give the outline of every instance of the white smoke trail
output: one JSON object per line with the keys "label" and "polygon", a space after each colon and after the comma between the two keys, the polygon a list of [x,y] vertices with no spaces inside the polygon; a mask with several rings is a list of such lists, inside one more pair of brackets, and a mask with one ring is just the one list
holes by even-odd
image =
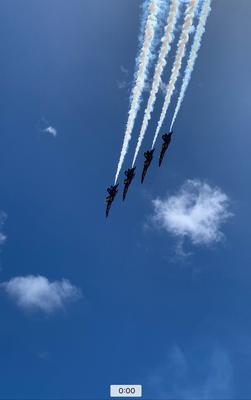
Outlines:
{"label": "white smoke trail", "polygon": [[190,53],[188,60],[186,69],[180,93],[170,127],[170,131],[171,131],[184,98],[186,90],[188,86],[191,77],[201,44],[202,37],[205,31],[206,22],[211,10],[211,0],[205,0],[203,4],[199,18],[199,21],[194,38],[193,44]]}
{"label": "white smoke trail", "polygon": [[178,44],[178,46],[175,59],[167,89],[166,95],[160,117],[154,137],[152,147],[153,148],[157,138],[159,132],[162,126],[172,95],[175,89],[175,85],[181,68],[183,58],[185,54],[186,46],[188,42],[189,38],[189,32],[192,26],[194,17],[196,12],[197,0],[190,0],[186,10],[185,17],[180,38]]}
{"label": "white smoke trail", "polygon": [[128,119],[121,152],[116,174],[115,177],[115,184],[116,184],[128,147],[137,113],[139,109],[140,103],[141,98],[144,87],[146,81],[148,69],[152,54],[151,53],[151,48],[152,48],[155,30],[157,26],[157,16],[159,11],[160,5],[159,0],[151,0],[149,7],[149,12],[148,17],[146,23],[143,44],[140,53],[135,85],[132,92],[130,108],[128,114]]}
{"label": "white smoke trail", "polygon": [[172,1],[168,15],[164,35],[162,38],[162,43],[157,64],[155,68],[154,76],[151,89],[150,95],[148,101],[147,106],[144,112],[144,117],[139,136],[133,160],[133,167],[134,165],[145,134],[151,115],[154,106],[161,81],[161,77],[166,63],[166,59],[171,47],[171,43],[173,39],[173,34],[175,27],[177,19],[178,12],[179,0],[172,0]]}

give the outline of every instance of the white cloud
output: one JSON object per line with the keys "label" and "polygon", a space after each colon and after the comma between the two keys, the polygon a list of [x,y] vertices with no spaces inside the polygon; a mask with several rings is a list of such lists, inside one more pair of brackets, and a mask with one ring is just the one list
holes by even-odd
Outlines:
{"label": "white cloud", "polygon": [[224,235],[220,230],[222,225],[232,214],[228,211],[229,207],[229,197],[218,188],[211,187],[206,183],[196,180],[188,180],[182,186],[178,193],[163,200],[159,199],[153,200],[154,212],[153,221],[156,226],[163,228],[168,232],[182,239],[186,237],[190,238],[193,244],[209,244],[220,241]]}
{"label": "white cloud", "polygon": [[54,137],[55,137],[57,136],[57,132],[56,128],[52,127],[53,126],[48,126],[48,127],[43,130],[43,131],[48,133],[52,135]]}
{"label": "white cloud", "polygon": [[63,309],[65,303],[78,300],[81,296],[81,291],[67,280],[56,281],[50,282],[46,277],[29,275],[24,277],[15,277],[6,282],[2,283],[0,286],[5,290],[8,295],[18,306],[24,310],[39,310],[47,313],[51,313],[59,309]]}

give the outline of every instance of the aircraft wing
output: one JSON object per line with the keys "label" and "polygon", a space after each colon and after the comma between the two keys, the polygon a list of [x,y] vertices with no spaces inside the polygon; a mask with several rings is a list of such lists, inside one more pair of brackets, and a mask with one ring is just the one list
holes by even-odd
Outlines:
{"label": "aircraft wing", "polygon": [[166,146],[162,146],[162,147],[159,159],[159,168],[161,166],[165,153],[167,149],[167,147]]}
{"label": "aircraft wing", "polygon": [[123,192],[123,202],[125,200],[128,190],[130,183],[129,182],[125,184]]}
{"label": "aircraft wing", "polygon": [[112,202],[110,201],[107,202],[106,213],[106,217],[108,217]]}
{"label": "aircraft wing", "polygon": [[142,184],[144,180],[148,169],[150,165],[149,161],[148,163],[144,163],[144,165],[141,178],[141,182]]}

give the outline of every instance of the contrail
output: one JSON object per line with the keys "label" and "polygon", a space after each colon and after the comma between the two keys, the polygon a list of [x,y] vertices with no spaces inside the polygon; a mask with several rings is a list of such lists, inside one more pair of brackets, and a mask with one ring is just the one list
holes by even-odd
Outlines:
{"label": "contrail", "polygon": [[157,15],[160,8],[160,4],[159,0],[151,0],[149,7],[148,15],[145,28],[144,35],[143,44],[140,52],[139,59],[138,68],[136,76],[136,81],[132,92],[131,103],[130,108],[128,114],[128,119],[121,152],[115,177],[115,184],[116,184],[128,147],[137,113],[139,109],[142,94],[146,80],[149,66],[152,54],[151,53],[153,42],[155,30],[157,26]]}
{"label": "contrail", "polygon": [[148,101],[147,106],[144,112],[144,117],[139,136],[133,160],[133,167],[134,165],[145,134],[151,115],[154,106],[161,81],[161,77],[166,63],[166,59],[171,47],[171,43],[173,39],[173,34],[175,27],[177,19],[179,3],[179,0],[172,0],[172,1],[168,15],[164,35],[162,38],[162,44],[159,55],[157,64],[155,68],[154,76],[151,89],[150,95]]}
{"label": "contrail", "polygon": [[205,31],[206,22],[211,10],[211,0],[205,0],[203,4],[199,18],[199,21],[194,38],[193,44],[190,53],[188,60],[186,69],[180,93],[170,127],[170,131],[171,131],[184,98],[186,90],[188,86],[191,77],[201,44],[202,37]]}
{"label": "contrail", "polygon": [[152,147],[153,148],[157,138],[159,132],[162,126],[172,95],[175,89],[175,84],[179,75],[182,63],[182,60],[185,54],[186,46],[189,39],[189,32],[192,26],[197,4],[197,0],[190,0],[186,10],[185,17],[180,38],[178,44],[178,46],[175,59],[167,89],[166,95],[160,117],[154,137]]}

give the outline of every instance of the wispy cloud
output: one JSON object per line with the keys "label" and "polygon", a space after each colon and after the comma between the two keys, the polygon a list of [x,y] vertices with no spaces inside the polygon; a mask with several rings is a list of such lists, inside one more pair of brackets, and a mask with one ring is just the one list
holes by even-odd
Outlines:
{"label": "wispy cloud", "polygon": [[118,81],[117,82],[117,86],[119,90],[127,88],[129,88],[129,87],[131,83],[129,79],[129,70],[122,65],[120,67],[121,74],[124,76]]}
{"label": "wispy cloud", "polygon": [[171,234],[182,240],[187,237],[196,245],[206,245],[220,241],[224,236],[220,228],[232,214],[229,210],[229,198],[221,189],[209,186],[207,183],[196,180],[187,180],[182,186],[177,194],[166,198],[162,200],[158,198],[153,200],[154,214],[152,219],[156,227],[161,227]]}
{"label": "wispy cloud", "polygon": [[167,361],[148,377],[148,381],[147,385],[152,397],[151,398],[167,400],[169,399],[190,400],[198,400],[229,399],[233,398],[233,366],[228,354],[223,348],[216,346],[209,349],[201,349],[187,354],[181,350],[180,346],[173,346],[168,353]]}
{"label": "wispy cloud", "polygon": [[52,127],[53,126],[50,126],[46,127],[44,130],[43,128],[43,132],[44,132],[48,133],[54,137],[58,136],[57,135],[57,131],[56,128]]}
{"label": "wispy cloud", "polygon": [[3,232],[4,225],[7,218],[7,214],[3,213],[5,212],[0,212],[0,246],[4,244],[6,240],[7,237],[6,236]]}
{"label": "wispy cloud", "polygon": [[58,310],[63,309],[65,304],[77,300],[81,297],[81,291],[67,280],[56,281],[50,282],[45,276],[37,276],[30,275],[23,277],[15,277],[6,282],[0,284],[0,286],[15,303],[22,309],[26,311],[41,311],[48,314],[52,313]]}
{"label": "wispy cloud", "polygon": [[50,353],[47,351],[42,351],[37,354],[38,358],[44,361],[46,361],[50,359]]}
{"label": "wispy cloud", "polygon": [[119,90],[121,90],[127,88],[128,88],[129,84],[128,85],[127,81],[123,80],[124,81],[117,81],[117,86]]}
{"label": "wispy cloud", "polygon": [[120,66],[120,70],[125,76],[129,76],[129,72],[127,68],[126,68],[122,65]]}
{"label": "wispy cloud", "polygon": [[[167,84],[162,80],[160,80],[159,89],[162,95],[165,96],[166,92],[166,88]],[[150,92],[151,90],[151,81],[147,80],[149,81],[146,81],[144,89],[145,92]]]}

